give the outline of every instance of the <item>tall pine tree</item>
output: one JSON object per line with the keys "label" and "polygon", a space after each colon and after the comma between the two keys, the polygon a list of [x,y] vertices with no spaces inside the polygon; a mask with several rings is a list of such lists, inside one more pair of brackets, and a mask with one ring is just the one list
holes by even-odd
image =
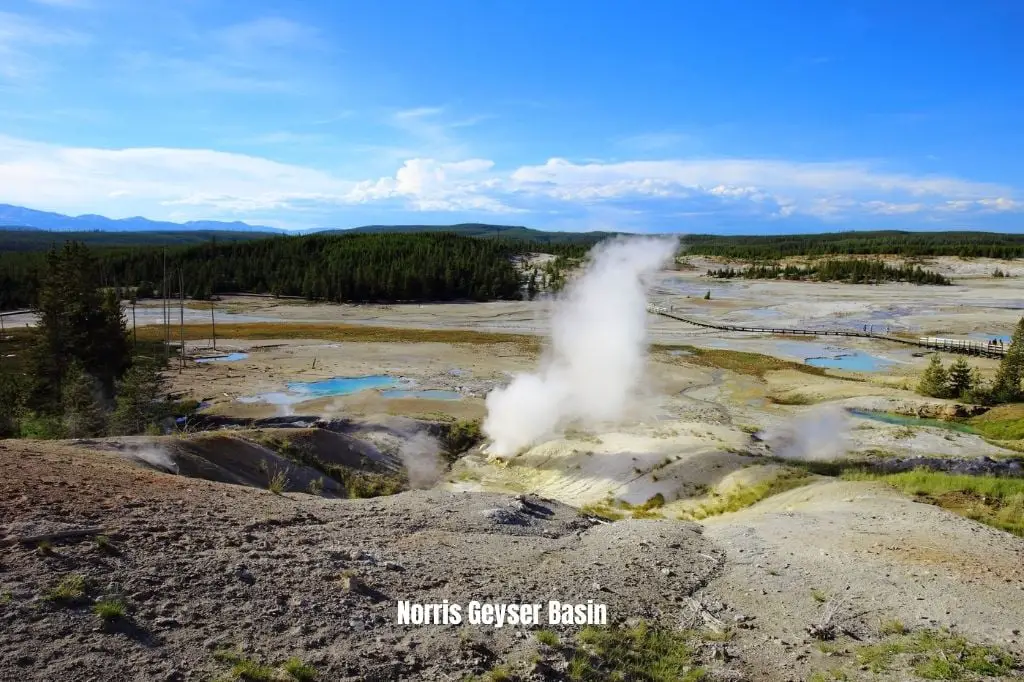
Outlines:
{"label": "tall pine tree", "polygon": [[918,392],[924,395],[940,398],[948,397],[949,393],[948,380],[948,374],[941,361],[940,354],[936,353],[931,356],[930,363],[922,375],[917,388]]}
{"label": "tall pine tree", "polygon": [[1012,402],[1024,398],[1024,392],[1021,385],[1024,378],[1024,317],[1019,322],[1012,337],[1011,342],[1001,363],[993,384],[993,393],[996,399],[1001,402]]}
{"label": "tall pine tree", "polygon": [[61,250],[51,249],[40,282],[37,306],[40,318],[36,341],[28,359],[34,383],[28,404],[34,409],[51,413],[57,412],[61,406],[63,382],[74,364],[98,383],[101,399],[112,398],[116,381],[130,365],[130,347],[126,329],[126,321],[115,293],[100,291],[97,264],[85,246],[69,241]]}

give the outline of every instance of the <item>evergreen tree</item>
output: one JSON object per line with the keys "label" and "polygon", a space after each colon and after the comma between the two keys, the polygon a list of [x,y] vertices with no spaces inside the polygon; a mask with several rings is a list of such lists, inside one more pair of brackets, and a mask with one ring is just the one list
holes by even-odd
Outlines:
{"label": "evergreen tree", "polygon": [[996,399],[1002,402],[1013,402],[1021,399],[1024,395],[1021,384],[1024,374],[1024,318],[1022,318],[1016,328],[1006,353],[1002,360],[998,371],[993,383],[993,393]]}
{"label": "evergreen tree", "polygon": [[971,368],[967,362],[963,357],[959,357],[951,365],[948,372],[948,383],[949,393],[951,397],[962,399],[973,390],[975,376],[972,372]]}
{"label": "evergreen tree", "polygon": [[944,398],[949,396],[949,379],[947,371],[943,366],[939,354],[936,353],[932,355],[929,365],[923,373],[917,388],[918,392],[924,395],[939,398]]}
{"label": "evergreen tree", "polygon": [[155,422],[160,416],[160,399],[164,391],[165,381],[159,364],[150,358],[136,357],[135,361],[118,384],[117,391],[116,406],[111,417],[111,431],[116,434],[127,435],[143,433],[149,425]]}
{"label": "evergreen tree", "polygon": [[81,370],[97,381],[103,398],[111,398],[115,382],[130,363],[129,344],[123,312],[114,292],[100,293],[95,261],[82,244],[67,242],[59,253],[55,248],[49,252],[38,292],[39,321],[36,342],[29,355],[29,364],[34,383],[29,406],[45,413],[55,413],[61,405],[63,382],[72,365],[77,363]]}
{"label": "evergreen tree", "polygon": [[63,430],[65,436],[71,438],[80,438],[100,436],[105,432],[105,415],[101,404],[100,387],[94,379],[84,372],[80,365],[76,363],[69,367],[63,379],[61,395],[61,406]]}

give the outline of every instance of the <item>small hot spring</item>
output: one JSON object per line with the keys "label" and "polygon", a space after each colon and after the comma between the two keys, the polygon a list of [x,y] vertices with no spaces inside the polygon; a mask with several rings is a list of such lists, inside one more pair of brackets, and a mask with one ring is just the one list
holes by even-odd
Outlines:
{"label": "small hot spring", "polygon": [[321,398],[349,395],[368,390],[379,390],[384,398],[418,398],[440,400],[459,400],[463,396],[456,391],[414,389],[412,383],[386,375],[370,375],[357,377],[336,377],[331,379],[309,382],[289,382],[284,392],[272,392],[251,396],[237,398],[242,403],[265,403],[277,405],[288,405]]}
{"label": "small hot spring", "polygon": [[195,362],[200,363],[232,362],[243,360],[249,357],[248,353],[240,352],[234,352],[229,354],[195,359]]}
{"label": "small hot spring", "polygon": [[848,408],[847,412],[853,416],[883,423],[894,425],[932,427],[972,434],[977,432],[968,425],[956,422],[902,415],[888,412],[865,410],[854,408]]}
{"label": "small hot spring", "polygon": [[837,369],[856,372],[875,372],[885,370],[895,362],[858,351],[845,352],[828,357],[814,357],[805,359],[806,364],[817,367]]}

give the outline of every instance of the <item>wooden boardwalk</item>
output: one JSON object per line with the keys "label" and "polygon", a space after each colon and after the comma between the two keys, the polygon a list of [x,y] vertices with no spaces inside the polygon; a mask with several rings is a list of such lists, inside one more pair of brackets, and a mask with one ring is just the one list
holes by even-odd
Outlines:
{"label": "wooden boardwalk", "polygon": [[724,331],[766,334],[805,336],[833,336],[857,338],[869,338],[929,349],[988,357],[1001,358],[1006,354],[1006,346],[995,345],[982,341],[936,337],[922,337],[912,339],[867,331],[824,329],[814,330],[810,329],[775,327],[749,327],[733,325],[712,324],[679,315],[669,308],[648,303],[647,309],[651,313],[656,314],[702,328]]}

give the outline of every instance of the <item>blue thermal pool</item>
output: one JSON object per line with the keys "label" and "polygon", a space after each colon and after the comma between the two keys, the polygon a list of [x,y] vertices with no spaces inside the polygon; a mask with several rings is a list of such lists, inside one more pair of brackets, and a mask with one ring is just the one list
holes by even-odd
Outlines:
{"label": "blue thermal pool", "polygon": [[875,372],[884,370],[895,363],[891,361],[858,351],[848,352],[829,357],[814,357],[805,359],[805,363],[815,367],[836,369],[857,372]]}
{"label": "blue thermal pool", "polygon": [[249,357],[248,353],[238,352],[234,352],[226,355],[201,358],[197,358],[194,362],[201,363],[233,362],[243,360]]}
{"label": "blue thermal pool", "polygon": [[271,392],[248,397],[241,397],[237,400],[246,403],[266,403],[280,405],[292,404],[320,398],[348,395],[370,389],[382,389],[391,388],[399,385],[399,380],[386,375],[371,375],[359,377],[338,377],[325,380],[310,382],[291,382],[286,385],[287,390],[283,392]]}
{"label": "blue thermal pool", "polygon": [[379,390],[383,398],[413,398],[452,401],[464,398],[459,392],[446,390],[409,388],[414,384],[386,375],[371,375],[358,377],[341,377],[311,382],[291,382],[286,385],[286,390],[282,392],[270,392],[237,399],[244,403],[265,403],[277,405],[288,405],[321,398],[349,395],[368,390]]}
{"label": "blue thermal pool", "polygon": [[388,390],[382,391],[382,396],[386,398],[412,398],[451,401],[460,400],[464,396],[456,391],[429,389],[427,390]]}

